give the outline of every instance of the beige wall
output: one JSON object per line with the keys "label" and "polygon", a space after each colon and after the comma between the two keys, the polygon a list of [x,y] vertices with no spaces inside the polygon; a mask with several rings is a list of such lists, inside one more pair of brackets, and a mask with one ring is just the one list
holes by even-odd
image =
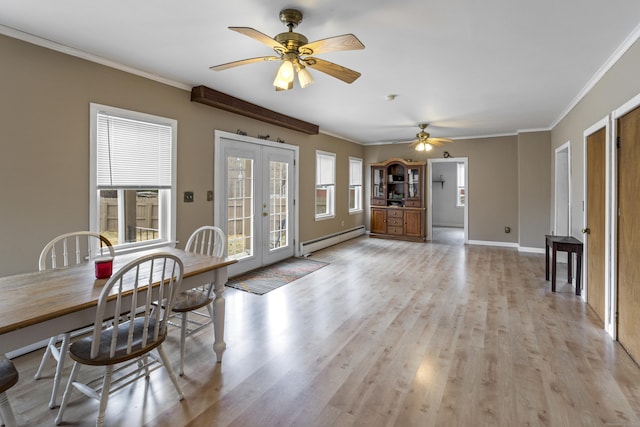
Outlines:
{"label": "beige wall", "polygon": [[[408,144],[369,146],[365,148],[365,165],[396,157],[426,162],[428,158],[443,158],[443,151],[447,151],[454,157],[468,157],[468,232],[469,240],[474,241],[509,243],[517,243],[518,233],[518,145],[516,136],[499,137],[459,140],[442,147],[437,147],[428,153],[420,153],[408,147]],[[366,192],[370,187],[370,173],[366,178]],[[503,231],[507,225],[512,230],[508,235]],[[366,223],[369,227],[369,216],[367,211]]]}
{"label": "beige wall", "polygon": [[550,132],[528,132],[518,134],[519,208],[519,246],[527,248],[537,248],[544,247],[544,235],[550,233],[550,222],[547,214],[550,208]]}
{"label": "beige wall", "polygon": [[[557,125],[551,130],[551,144],[550,151],[552,166],[550,170],[552,194],[552,201],[555,197],[553,173],[555,169],[554,151],[569,140],[571,144],[571,217],[572,225],[571,235],[582,239],[583,216],[582,203],[584,199],[584,157],[583,132],[629,100],[640,93],[640,41],[636,41],[617,62]],[[554,206],[550,210],[549,216],[553,221]]]}
{"label": "beige wall", "polygon": [[[349,215],[346,189],[348,185],[348,156],[363,158],[364,149],[360,145],[322,134],[312,136],[274,126],[189,101],[190,92],[0,35],[0,56],[2,60],[2,76],[0,80],[0,118],[0,141],[2,152],[0,159],[0,234],[3,240],[0,246],[0,276],[36,270],[39,251],[49,239],[61,233],[89,228],[89,103],[97,103],[172,118],[178,120],[178,171],[177,238],[183,245],[191,231],[200,225],[213,223],[213,202],[206,202],[206,192],[213,189],[214,133],[216,129],[233,132],[240,128],[250,136],[268,134],[300,147],[300,224],[300,240],[305,241],[363,224],[363,214]],[[337,183],[336,218],[319,222],[314,221],[315,149],[337,153]],[[182,203],[183,191],[194,191],[195,203]]]}

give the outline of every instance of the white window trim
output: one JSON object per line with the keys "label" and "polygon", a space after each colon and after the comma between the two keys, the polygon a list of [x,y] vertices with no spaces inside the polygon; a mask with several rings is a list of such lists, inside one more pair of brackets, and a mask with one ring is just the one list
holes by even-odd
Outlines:
{"label": "white window trim", "polygon": [[117,253],[123,253],[158,247],[175,246],[176,240],[177,166],[177,120],[94,103],[90,103],[90,147],[89,208],[89,231],[100,232],[100,226],[98,218],[97,164],[97,116],[99,112],[105,112],[117,116],[142,121],[166,125],[172,128],[172,161],[171,196],[169,202],[159,194],[160,203],[164,205],[162,209],[164,215],[159,215],[159,229],[165,231],[166,237],[149,242],[145,242],[114,246]]}
{"label": "white window trim", "polygon": [[[336,154],[334,153],[318,150],[316,150],[316,171],[314,181],[315,181],[314,190],[314,209],[315,221],[335,218],[336,214],[335,212],[336,186]],[[333,184],[330,184],[333,186],[333,190],[331,193],[331,206],[330,213],[326,214],[315,214],[315,210],[317,206],[317,190],[318,186],[317,177],[317,163],[319,154],[333,158]],[[326,202],[329,204],[329,201]]]}
{"label": "white window trim", "polygon": [[[348,194],[347,196],[349,201],[350,190],[352,185],[356,185],[351,183],[351,161],[357,161],[360,165],[361,183],[359,184],[360,188],[359,207],[354,209],[349,208],[349,214],[355,214],[363,212],[363,191],[364,185],[363,187],[364,181],[363,176],[363,159],[355,157],[349,156],[349,175]],[[350,206],[349,202],[347,206]]]}

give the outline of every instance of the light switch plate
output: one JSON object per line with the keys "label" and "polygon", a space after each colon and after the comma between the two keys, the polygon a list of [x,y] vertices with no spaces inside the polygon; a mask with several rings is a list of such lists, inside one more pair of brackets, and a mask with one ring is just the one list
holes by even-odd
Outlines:
{"label": "light switch plate", "polygon": [[184,202],[187,203],[194,202],[194,193],[191,191],[185,191],[184,194]]}

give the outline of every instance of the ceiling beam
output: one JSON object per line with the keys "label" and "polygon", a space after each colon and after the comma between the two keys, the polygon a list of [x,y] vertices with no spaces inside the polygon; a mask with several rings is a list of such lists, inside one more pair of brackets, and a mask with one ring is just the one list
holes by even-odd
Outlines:
{"label": "ceiling beam", "polygon": [[191,101],[201,103],[210,106],[269,123],[315,136],[319,133],[319,126],[278,113],[207,87],[200,85],[192,88],[191,95]]}

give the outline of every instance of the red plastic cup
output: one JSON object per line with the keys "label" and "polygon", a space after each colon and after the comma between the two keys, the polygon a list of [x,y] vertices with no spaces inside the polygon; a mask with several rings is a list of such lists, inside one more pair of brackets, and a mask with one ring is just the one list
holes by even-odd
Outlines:
{"label": "red plastic cup", "polygon": [[111,277],[112,274],[113,260],[112,258],[103,258],[95,260],[95,274],[97,279],[105,279]]}

